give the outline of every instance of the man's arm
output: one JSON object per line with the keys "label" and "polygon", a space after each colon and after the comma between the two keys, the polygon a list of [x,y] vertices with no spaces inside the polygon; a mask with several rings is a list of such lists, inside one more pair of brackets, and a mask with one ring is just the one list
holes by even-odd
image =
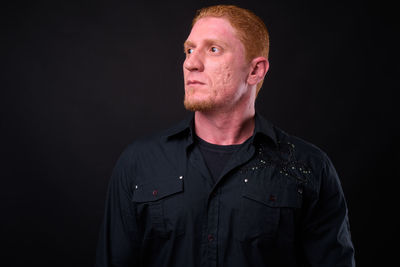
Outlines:
{"label": "man's arm", "polygon": [[126,152],[122,154],[115,167],[109,184],[104,218],[100,231],[96,257],[96,267],[109,267],[113,266],[124,267],[130,267],[139,266],[139,252],[140,246],[138,245],[137,230],[135,215],[131,198],[132,187],[131,172],[133,159]]}
{"label": "man's arm", "polygon": [[302,238],[305,260],[311,266],[355,266],[354,253],[354,248],[351,239],[348,217],[348,212],[345,199],[337,173],[328,157],[326,157],[325,164],[319,186],[319,194],[310,203],[303,219],[303,227]]}

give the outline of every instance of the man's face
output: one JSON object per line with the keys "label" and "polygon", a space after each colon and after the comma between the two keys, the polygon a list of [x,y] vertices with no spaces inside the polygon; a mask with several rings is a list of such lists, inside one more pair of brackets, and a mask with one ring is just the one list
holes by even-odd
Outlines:
{"label": "man's face", "polygon": [[233,109],[238,102],[248,92],[246,80],[250,69],[250,64],[246,62],[245,55],[245,49],[242,43],[238,38],[235,30],[227,20],[222,18],[206,17],[197,21],[193,27],[189,36],[184,44],[186,56],[183,66],[185,87],[185,98],[184,102],[186,109],[194,111],[229,110]]}

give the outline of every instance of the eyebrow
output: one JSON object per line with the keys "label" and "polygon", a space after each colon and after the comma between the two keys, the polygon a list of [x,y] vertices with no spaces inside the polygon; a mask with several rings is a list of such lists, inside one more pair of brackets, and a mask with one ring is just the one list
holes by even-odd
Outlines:
{"label": "eyebrow", "polygon": [[[214,44],[221,45],[227,48],[228,44],[220,40],[212,39],[205,39],[204,42],[207,45]],[[193,42],[189,41],[185,41],[184,44],[184,48],[191,47],[196,47],[196,46]]]}
{"label": "eyebrow", "polygon": [[193,42],[189,41],[185,41],[183,45],[184,47],[185,48],[190,47],[194,47],[195,46]]}

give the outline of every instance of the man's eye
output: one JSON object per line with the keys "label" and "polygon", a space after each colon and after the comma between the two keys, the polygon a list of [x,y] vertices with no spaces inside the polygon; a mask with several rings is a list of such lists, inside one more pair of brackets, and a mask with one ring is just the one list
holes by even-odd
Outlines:
{"label": "man's eye", "polygon": [[215,47],[211,47],[211,51],[214,52],[214,53],[219,51],[219,49]]}
{"label": "man's eye", "polygon": [[187,48],[187,54],[189,54],[193,53],[193,49],[189,48],[188,50]]}

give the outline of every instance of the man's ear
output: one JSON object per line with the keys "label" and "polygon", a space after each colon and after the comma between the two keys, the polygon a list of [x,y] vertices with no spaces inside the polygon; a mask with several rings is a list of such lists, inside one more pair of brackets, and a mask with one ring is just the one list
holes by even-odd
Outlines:
{"label": "man's ear", "polygon": [[263,80],[269,68],[269,60],[264,57],[257,57],[252,60],[250,65],[251,65],[250,73],[247,79],[247,81],[250,85],[254,85],[259,83],[262,79]]}

